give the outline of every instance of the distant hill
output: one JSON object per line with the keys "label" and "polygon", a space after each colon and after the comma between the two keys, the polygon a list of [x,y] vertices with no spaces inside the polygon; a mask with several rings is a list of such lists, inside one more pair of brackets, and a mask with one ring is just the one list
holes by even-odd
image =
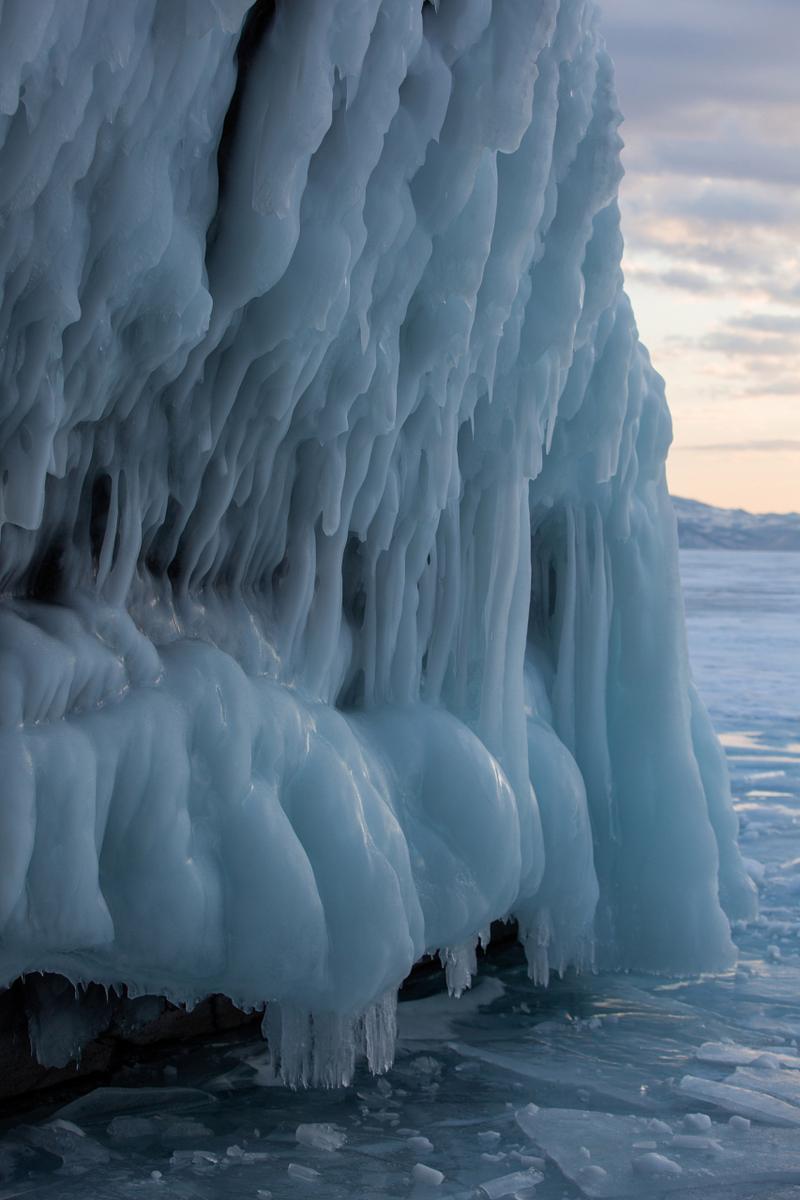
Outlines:
{"label": "distant hill", "polygon": [[754,514],[738,509],[721,509],[688,499],[673,497],[673,504],[677,515],[680,547],[684,549],[730,549],[772,551],[800,551],[800,514]]}

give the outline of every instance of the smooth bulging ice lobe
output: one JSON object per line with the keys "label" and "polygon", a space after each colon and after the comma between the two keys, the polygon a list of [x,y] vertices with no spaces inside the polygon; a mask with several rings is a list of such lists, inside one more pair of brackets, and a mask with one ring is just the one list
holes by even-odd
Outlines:
{"label": "smooth bulging ice lobe", "polygon": [[516,917],[534,977],[595,963],[677,973],[728,966],[734,956],[727,919],[752,913],[753,889],[740,864],[724,760],[689,679],[673,517],[663,469],[671,432],[662,384],[641,347],[621,276],[619,112],[594,5],[583,0],[297,0],[249,5],[243,0],[7,0],[0,8],[0,574],[0,984],[37,970],[192,1002],[215,991],[260,1009],[276,1062],[289,1082],[343,1083],[362,1049],[376,1071],[392,1061],[394,993],[416,958],[439,950],[455,991],[467,984],[476,941],[495,918]]}

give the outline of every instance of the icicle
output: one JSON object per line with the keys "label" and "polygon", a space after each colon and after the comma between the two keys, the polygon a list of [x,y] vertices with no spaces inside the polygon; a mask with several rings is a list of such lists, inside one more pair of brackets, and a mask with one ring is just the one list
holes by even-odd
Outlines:
{"label": "icicle", "polygon": [[471,987],[473,975],[477,972],[476,951],[479,938],[475,938],[459,947],[447,948],[438,952],[440,960],[445,969],[445,974],[448,991],[451,996],[458,998]]}
{"label": "icicle", "polygon": [[334,1088],[350,1085],[358,1058],[365,1057],[372,1074],[384,1074],[393,1064],[397,1031],[396,1022],[397,993],[391,990],[362,1014],[354,1017],[327,1013],[310,1014],[268,1002],[262,1024],[262,1032],[267,1042],[273,1071],[287,1086]]}

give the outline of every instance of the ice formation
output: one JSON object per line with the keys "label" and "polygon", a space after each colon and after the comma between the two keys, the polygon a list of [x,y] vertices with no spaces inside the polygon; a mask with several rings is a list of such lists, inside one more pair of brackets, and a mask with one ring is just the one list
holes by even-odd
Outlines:
{"label": "ice formation", "polygon": [[727,966],[733,953],[727,917],[749,914],[754,890],[739,861],[724,761],[688,674],[673,517],[663,475],[671,429],[662,386],[638,340],[620,269],[618,111],[594,5],[583,0],[200,0],[6,0],[0,7],[0,337],[2,484],[0,656],[0,983],[39,970],[190,1002],[213,991],[267,1011],[268,1034],[288,1080],[346,1080],[359,1045],[377,1070],[391,1061],[394,990],[421,954],[441,950],[457,988],[465,984],[476,939],[494,918],[516,916],[535,977],[597,961],[675,973]]}

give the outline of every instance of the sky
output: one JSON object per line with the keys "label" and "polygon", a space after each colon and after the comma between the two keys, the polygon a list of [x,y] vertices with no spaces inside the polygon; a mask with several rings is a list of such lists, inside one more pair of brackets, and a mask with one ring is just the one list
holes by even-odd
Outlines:
{"label": "sky", "polygon": [[800,0],[600,0],[606,42],[617,67],[617,88],[625,121],[620,132],[626,144],[621,202],[626,245],[624,270],[642,338],[666,383],[676,434],[667,469],[672,493],[727,507],[742,507],[757,512],[800,511]]}

